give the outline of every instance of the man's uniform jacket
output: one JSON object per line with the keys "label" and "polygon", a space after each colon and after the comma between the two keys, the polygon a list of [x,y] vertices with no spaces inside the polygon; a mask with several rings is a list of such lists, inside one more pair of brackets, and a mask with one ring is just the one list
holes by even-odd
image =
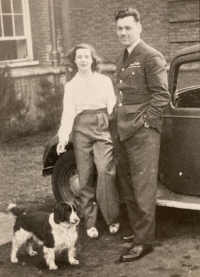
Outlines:
{"label": "man's uniform jacket", "polygon": [[168,84],[166,70],[166,63],[164,58],[160,52],[149,46],[142,40],[140,41],[129,55],[125,62],[123,62],[123,51],[119,57],[118,56],[116,70],[114,77],[114,82],[117,98],[117,102],[114,108],[113,114],[110,117],[110,127],[112,134],[117,136],[119,133],[120,140],[124,140],[134,135],[137,131],[145,122],[152,127],[157,129],[160,133],[163,122],[163,111],[169,100]]}

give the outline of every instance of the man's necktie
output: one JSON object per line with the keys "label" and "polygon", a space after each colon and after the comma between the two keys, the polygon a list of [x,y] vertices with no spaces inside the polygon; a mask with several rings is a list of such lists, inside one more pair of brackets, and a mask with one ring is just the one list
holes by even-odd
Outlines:
{"label": "man's necktie", "polygon": [[125,61],[128,57],[129,53],[127,49],[127,47],[124,51],[123,63],[124,61],[125,63]]}

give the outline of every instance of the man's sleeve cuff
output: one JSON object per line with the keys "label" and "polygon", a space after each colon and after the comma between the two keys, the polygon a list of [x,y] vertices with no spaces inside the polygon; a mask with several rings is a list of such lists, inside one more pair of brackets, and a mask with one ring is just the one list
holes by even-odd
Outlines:
{"label": "man's sleeve cuff", "polygon": [[159,110],[153,107],[149,107],[146,111],[146,114],[151,118],[155,118],[156,119],[162,117],[162,113],[163,115],[162,111]]}

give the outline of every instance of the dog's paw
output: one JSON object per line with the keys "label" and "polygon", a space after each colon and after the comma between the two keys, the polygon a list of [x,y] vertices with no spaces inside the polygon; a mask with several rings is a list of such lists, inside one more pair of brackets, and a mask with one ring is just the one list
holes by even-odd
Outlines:
{"label": "dog's paw", "polygon": [[30,254],[28,255],[33,256],[38,255],[38,252],[36,251],[32,251],[28,253]]}
{"label": "dog's paw", "polygon": [[54,265],[50,265],[49,268],[49,270],[57,270],[58,269],[58,265],[57,267],[54,263]]}
{"label": "dog's paw", "polygon": [[70,259],[69,262],[71,265],[78,265],[79,264],[79,260],[77,260],[73,258],[74,259]]}
{"label": "dog's paw", "polygon": [[18,263],[18,258],[11,258],[11,262],[14,263]]}

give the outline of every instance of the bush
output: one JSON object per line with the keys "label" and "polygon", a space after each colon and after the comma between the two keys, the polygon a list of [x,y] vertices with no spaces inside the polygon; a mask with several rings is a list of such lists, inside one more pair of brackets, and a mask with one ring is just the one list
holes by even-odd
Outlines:
{"label": "bush", "polygon": [[0,139],[1,141],[5,141],[9,139],[9,133],[11,128],[11,124],[17,124],[18,120],[20,123],[21,117],[20,110],[24,108],[24,103],[22,99],[17,99],[16,94],[14,87],[14,81],[11,75],[11,71],[9,66],[5,65],[5,67],[0,70],[0,127],[1,125],[0,132]]}

